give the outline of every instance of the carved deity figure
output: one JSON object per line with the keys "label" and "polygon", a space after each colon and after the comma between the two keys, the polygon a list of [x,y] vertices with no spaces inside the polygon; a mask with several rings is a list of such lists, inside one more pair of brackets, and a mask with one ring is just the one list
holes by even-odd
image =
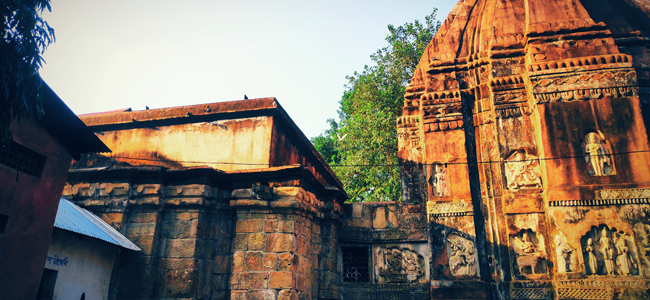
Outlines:
{"label": "carved deity figure", "polygon": [[532,253],[536,252],[535,245],[531,242],[530,242],[528,237],[528,233],[524,232],[521,239],[518,238],[520,237],[515,236],[515,240],[519,242],[518,243],[520,250],[524,253]]}
{"label": "carved deity figure", "polygon": [[586,160],[588,167],[587,171],[589,175],[596,176],[612,175],[613,173],[612,163],[611,159],[610,152],[601,134],[596,132],[591,132],[586,135],[582,144]]}
{"label": "carved deity figure", "polygon": [[447,169],[445,165],[439,164],[434,164],[434,171],[435,173],[431,176],[430,180],[433,187],[433,195],[442,197],[449,196],[449,191],[447,177]]}
{"label": "carved deity figure", "polygon": [[412,251],[406,251],[403,255],[403,267],[404,271],[411,273],[417,273],[421,272],[420,267],[418,263],[418,255],[416,252]]}
{"label": "carved deity figure", "polygon": [[476,274],[476,263],[474,251],[474,247],[472,242],[454,234],[450,234],[447,239],[448,243],[449,266],[451,275],[456,276],[472,276]]}
{"label": "carved deity figure", "polygon": [[587,244],[585,248],[586,255],[588,262],[587,266],[587,270],[591,276],[597,274],[597,265],[598,267],[597,259],[594,253],[594,248],[593,241],[592,237],[587,239]]}
{"label": "carved deity figure", "polygon": [[606,275],[614,275],[614,250],[611,245],[611,241],[608,235],[607,229],[603,228],[599,242],[599,251],[604,259]]}
{"label": "carved deity figure", "polygon": [[636,263],[630,259],[629,250],[626,241],[626,236],[624,232],[620,231],[617,236],[615,243],[615,247],[617,252],[616,263],[618,270],[619,275],[626,275],[624,276],[630,275],[631,272],[630,265],[637,267]]}
{"label": "carved deity figure", "polygon": [[562,236],[558,235],[555,238],[556,251],[558,263],[558,271],[561,273],[572,272],[571,267],[571,260],[574,250],[566,241]]}
{"label": "carved deity figure", "polygon": [[506,161],[506,168],[507,186],[509,190],[517,190],[525,188],[538,188],[542,186],[542,184],[539,172],[539,165],[536,156],[529,155],[523,150],[519,150],[512,154]]}
{"label": "carved deity figure", "polygon": [[400,274],[402,270],[402,258],[401,251],[398,249],[391,249],[393,250],[389,250],[387,255],[386,256],[387,271],[394,274]]}
{"label": "carved deity figure", "polygon": [[407,248],[393,247],[387,247],[381,246],[377,252],[377,263],[376,270],[378,271],[380,278],[379,277],[380,282],[395,283],[413,282],[419,280],[424,274],[424,258],[416,252]]}
{"label": "carved deity figure", "polygon": [[523,231],[521,238],[515,234],[513,242],[515,248],[514,250],[517,255],[516,261],[519,272],[521,275],[525,275],[524,270],[526,267],[530,267],[531,274],[536,274],[536,269],[538,262],[544,258],[544,254],[539,251],[534,243],[529,239],[529,235],[528,231]]}

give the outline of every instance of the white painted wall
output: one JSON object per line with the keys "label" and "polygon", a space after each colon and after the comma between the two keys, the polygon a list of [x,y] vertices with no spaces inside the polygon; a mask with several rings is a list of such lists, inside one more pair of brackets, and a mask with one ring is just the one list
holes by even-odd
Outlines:
{"label": "white painted wall", "polygon": [[79,300],[83,292],[86,300],[107,300],[108,292],[113,265],[117,251],[117,246],[91,237],[76,234],[62,229],[54,228],[51,244],[48,253],[48,257],[45,264],[45,268],[58,271],[53,300]]}

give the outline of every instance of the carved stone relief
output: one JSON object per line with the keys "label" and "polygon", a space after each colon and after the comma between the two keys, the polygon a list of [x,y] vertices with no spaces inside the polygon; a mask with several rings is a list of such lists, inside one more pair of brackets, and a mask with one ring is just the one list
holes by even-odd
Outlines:
{"label": "carved stone relief", "polygon": [[516,267],[519,274],[524,276],[544,274],[547,272],[546,263],[546,255],[537,238],[536,234],[530,229],[525,229],[510,237],[512,248],[516,258]]}
{"label": "carved stone relief", "polygon": [[589,275],[596,275],[598,271],[598,262],[597,258],[595,254],[596,249],[592,238],[588,238],[586,242],[586,244],[584,248],[584,255],[586,274]]}
{"label": "carved stone relief", "polygon": [[449,266],[450,274],[455,277],[463,277],[476,276],[478,264],[474,242],[470,240],[453,233],[447,236],[447,250],[449,262]]}
{"label": "carved stone relief", "polygon": [[634,227],[634,233],[639,244],[638,250],[639,248],[640,268],[643,273],[643,275],[647,277],[650,276],[650,225],[638,222]]}
{"label": "carved stone relief", "polygon": [[441,197],[445,197],[450,196],[447,172],[447,167],[442,164],[434,164],[428,168],[430,168],[429,184],[432,188],[432,196]]}
{"label": "carved stone relief", "polygon": [[400,148],[404,147],[408,147],[419,150],[421,149],[420,132],[419,126],[420,124],[420,118],[417,116],[410,116],[402,116],[398,118],[398,142]]}
{"label": "carved stone relief", "polygon": [[579,271],[577,264],[576,250],[566,241],[566,237],[560,234],[556,235],[554,240],[556,255],[557,263],[557,267],[558,273],[567,273]]}
{"label": "carved stone relief", "polygon": [[381,246],[381,247],[376,248],[378,279],[379,283],[409,283],[417,281],[425,276],[425,266],[423,256],[413,250],[403,247],[394,246],[394,247]]}
{"label": "carved stone relief", "polygon": [[507,188],[512,191],[517,191],[521,189],[526,189],[541,188],[542,184],[539,169],[539,163],[536,156],[530,155],[524,150],[517,150],[507,158],[505,164],[507,184]]}
{"label": "carved stone relief", "polygon": [[639,274],[639,266],[633,239],[623,231],[618,231],[605,225],[597,227],[592,227],[592,230],[582,237],[581,241],[586,273],[588,275],[618,275],[627,276]]}
{"label": "carved stone relief", "polygon": [[610,150],[603,135],[597,132],[591,132],[586,134],[583,140],[582,147],[587,165],[587,174],[593,176],[599,176],[614,175],[614,169]]}

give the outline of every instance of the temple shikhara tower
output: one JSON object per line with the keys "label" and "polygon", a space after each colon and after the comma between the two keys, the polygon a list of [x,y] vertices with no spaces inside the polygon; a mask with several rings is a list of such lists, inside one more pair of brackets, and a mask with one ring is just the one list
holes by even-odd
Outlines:
{"label": "temple shikhara tower", "polygon": [[650,2],[643,0],[466,0],[457,4],[425,51],[405,95],[403,114],[398,120],[399,149],[404,203],[426,203],[429,229],[431,299],[479,298],[546,299],[633,299],[645,296],[650,284],[650,146],[648,139],[650,116]]}

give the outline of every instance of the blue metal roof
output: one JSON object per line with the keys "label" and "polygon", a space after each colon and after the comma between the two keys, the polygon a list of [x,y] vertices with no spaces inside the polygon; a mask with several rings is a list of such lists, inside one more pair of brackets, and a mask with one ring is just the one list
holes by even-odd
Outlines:
{"label": "blue metal roof", "polygon": [[55,227],[102,240],[131,250],[142,251],[139,247],[129,240],[115,229],[97,216],[89,211],[76,205],[65,198],[61,198],[56,217],[55,223]]}

